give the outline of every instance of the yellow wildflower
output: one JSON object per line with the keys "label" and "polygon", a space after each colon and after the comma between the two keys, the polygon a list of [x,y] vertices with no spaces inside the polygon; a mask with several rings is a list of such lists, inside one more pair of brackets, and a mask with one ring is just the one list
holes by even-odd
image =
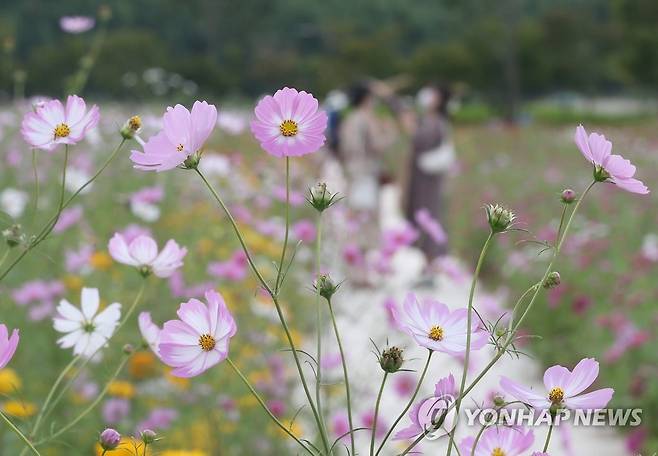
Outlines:
{"label": "yellow wildflower", "polygon": [[90,262],[93,268],[100,270],[107,270],[111,267],[113,263],[112,259],[108,253],[103,251],[98,251],[93,253],[90,259]]}
{"label": "yellow wildflower", "polygon": [[15,391],[20,390],[22,386],[22,382],[20,378],[14,370],[9,368],[0,369],[0,395],[8,395],[15,392]]}
{"label": "yellow wildflower", "polygon": [[123,398],[130,399],[134,397],[135,393],[135,388],[133,384],[129,382],[125,381],[114,381],[109,384],[108,393],[109,395]]}
{"label": "yellow wildflower", "polygon": [[80,276],[72,275],[66,275],[63,280],[64,284],[69,290],[74,291],[78,291],[82,288],[83,284],[83,280]]}
{"label": "yellow wildflower", "polygon": [[9,401],[3,404],[3,411],[8,415],[13,416],[19,418],[28,418],[32,416],[36,413],[37,409],[36,405],[30,403],[18,401]]}
{"label": "yellow wildflower", "polygon": [[142,379],[150,377],[154,375],[156,371],[156,366],[155,357],[150,351],[141,351],[136,353],[130,358],[129,365],[129,371],[132,376],[138,379]]}

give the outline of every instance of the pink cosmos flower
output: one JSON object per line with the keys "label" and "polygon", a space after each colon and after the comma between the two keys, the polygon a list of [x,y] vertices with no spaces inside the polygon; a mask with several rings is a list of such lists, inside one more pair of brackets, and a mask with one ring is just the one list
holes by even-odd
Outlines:
{"label": "pink cosmos flower", "polygon": [[547,409],[554,405],[571,409],[600,409],[605,407],[611,399],[614,392],[613,388],[605,388],[584,394],[580,394],[594,383],[599,373],[599,363],[592,358],[587,358],[580,361],[572,371],[560,365],[553,366],[546,370],[544,377],[544,385],[548,392],[544,394],[540,394],[505,377],[501,377],[500,385],[502,389],[517,399],[537,408]]}
{"label": "pink cosmos flower", "polygon": [[173,368],[172,375],[180,377],[195,377],[222,361],[228,356],[230,338],[235,335],[237,328],[236,324],[221,295],[213,290],[209,290],[204,294],[208,305],[194,298],[181,304],[177,313],[180,319],[166,322],[160,334],[159,351],[162,361]]}
{"label": "pink cosmos flower", "polygon": [[217,118],[217,110],[215,106],[206,102],[195,101],[191,111],[179,104],[174,107],[168,107],[163,117],[163,130],[150,138],[143,146],[143,152],[132,149],[130,159],[134,164],[134,168],[147,171],[163,171],[172,169],[182,164],[188,157],[201,149],[215,127]]}
{"label": "pink cosmos flower", "polygon": [[235,252],[229,260],[222,262],[213,262],[208,265],[207,270],[208,274],[216,277],[228,279],[234,281],[239,281],[245,279],[248,274],[248,263],[246,255],[243,250],[240,249]]}
{"label": "pink cosmos flower", "polygon": [[60,18],[59,24],[62,30],[69,33],[76,34],[83,33],[91,29],[95,26],[95,21],[92,17],[84,16],[64,16]]}
{"label": "pink cosmos flower", "polygon": [[292,231],[296,239],[300,240],[306,243],[310,243],[314,241],[317,233],[315,225],[311,220],[306,219],[296,222],[292,227]]}
{"label": "pink cosmos flower", "polygon": [[[409,426],[396,433],[394,440],[412,439],[418,436],[435,425],[434,423],[443,414],[445,409],[451,405],[458,393],[453,375],[452,374],[439,380],[436,384],[433,396],[422,400],[413,406],[409,411],[408,415],[412,422]],[[447,415],[439,432],[443,430],[451,430],[454,423],[454,418]]]}
{"label": "pink cosmos flower", "polygon": [[[418,344],[431,350],[447,353],[453,355],[462,355],[466,349],[467,321],[467,309],[458,309],[451,312],[447,306],[435,300],[427,298],[420,301],[413,293],[409,293],[405,299],[402,310],[393,307],[392,311],[397,327],[411,335]],[[488,340],[488,333],[478,329],[474,318],[472,323],[471,350],[478,350],[484,347]]]}
{"label": "pink cosmos flower", "polygon": [[162,251],[158,253],[157,243],[150,237],[145,235],[140,235],[129,243],[125,239],[120,233],[115,233],[108,246],[110,255],[118,262],[136,267],[145,273],[153,273],[157,276],[163,278],[171,276],[174,271],[183,265],[183,259],[187,253],[187,249],[178,245],[173,239],[168,241]]}
{"label": "pink cosmos flower", "polygon": [[56,224],[53,229],[53,233],[61,233],[67,230],[82,220],[83,216],[83,207],[79,205],[78,205],[64,209],[60,214]]}
{"label": "pink cosmos flower", "polygon": [[159,347],[161,328],[154,323],[149,312],[141,312],[138,318],[138,326],[143,339],[148,344],[150,348],[157,357],[160,358]]}
{"label": "pink cosmos flower", "polygon": [[0,369],[4,368],[10,361],[14,355],[18,345],[20,337],[18,328],[13,330],[10,337],[8,329],[4,324],[0,324]]}
{"label": "pink cosmos flower", "polygon": [[532,446],[534,439],[533,431],[518,428],[506,427],[490,427],[483,433],[474,452],[472,447],[475,443],[475,438],[471,436],[463,439],[460,445],[461,453],[466,455],[483,456],[501,455],[508,456],[519,456]]}
{"label": "pink cosmos flower", "polygon": [[25,141],[34,148],[51,151],[59,144],[67,144],[72,145],[82,140],[87,132],[96,126],[100,118],[99,109],[95,104],[87,111],[86,104],[83,99],[75,95],[69,95],[67,100],[65,108],[59,100],[51,100],[37,106],[34,111],[26,114],[22,120],[21,132]]}
{"label": "pink cosmos flower", "polygon": [[610,182],[629,192],[641,194],[648,194],[650,190],[640,181],[633,178],[637,168],[628,160],[619,155],[615,155],[611,154],[612,148],[612,143],[606,139],[604,135],[596,133],[591,133],[588,138],[586,131],[582,125],[578,125],[574,139],[581,152],[595,167],[594,175],[597,180]]}
{"label": "pink cosmos flower", "polygon": [[272,96],[267,96],[260,100],[255,109],[255,118],[251,123],[251,130],[263,149],[270,154],[277,157],[292,156],[300,156],[317,151],[325,142],[324,132],[327,126],[327,116],[325,112],[318,109],[318,100],[305,91],[299,92],[295,89],[286,87],[279,90]]}

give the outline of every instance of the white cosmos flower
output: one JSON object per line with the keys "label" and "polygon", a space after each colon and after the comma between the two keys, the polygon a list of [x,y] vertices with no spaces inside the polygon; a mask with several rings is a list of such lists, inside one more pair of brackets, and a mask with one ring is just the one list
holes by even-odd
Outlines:
{"label": "white cosmos flower", "polygon": [[113,334],[119,322],[121,314],[121,304],[115,302],[97,314],[100,303],[98,288],[83,288],[81,295],[81,310],[74,306],[66,300],[61,300],[57,310],[58,315],[54,319],[54,330],[66,334],[57,341],[61,348],[67,349],[73,347],[74,354],[86,357],[91,357],[106,344]]}

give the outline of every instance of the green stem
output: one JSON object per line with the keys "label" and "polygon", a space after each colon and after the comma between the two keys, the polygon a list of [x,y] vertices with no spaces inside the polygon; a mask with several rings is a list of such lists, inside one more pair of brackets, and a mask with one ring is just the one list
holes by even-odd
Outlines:
{"label": "green stem", "polygon": [[545,454],[548,450],[549,445],[552,434],[553,428],[553,421],[552,419],[549,425],[549,428],[546,439],[543,449],[543,451]]}
{"label": "green stem", "polygon": [[433,350],[429,350],[427,360],[414,392],[412,396],[405,407],[394,422],[387,432],[384,438],[378,448],[376,455],[379,455],[383,448],[387,440],[390,436],[399,422],[400,422],[414,402],[422,385],[424,379],[428,370],[429,365],[433,354]]}
{"label": "green stem", "polygon": [[[506,352],[508,347],[513,343],[516,334],[531,310],[542,287],[538,285],[524,313],[508,335],[506,341],[495,356],[465,390],[461,393],[460,398],[465,397],[484,377],[489,371]],[[586,189],[576,204],[563,231],[562,236],[554,250],[554,253],[549,263],[539,284],[543,284],[552,269],[555,262],[558,257],[573,220],[583,201],[596,182],[594,180]],[[431,430],[431,429],[422,434],[411,443],[404,451],[401,456],[408,454]]]}
{"label": "green stem", "polygon": [[[462,393],[466,385],[468,370],[470,359],[470,354],[472,334],[472,325],[473,303],[476,286],[484,260],[491,244],[494,234],[493,229],[489,234],[483,246],[476,266],[469,293],[467,320],[466,345],[465,350],[464,363],[460,385],[460,393],[456,401],[455,408],[455,416],[459,416],[459,413],[462,400]],[[456,427],[451,432],[447,452],[447,456],[451,455]]]}
{"label": "green stem", "polygon": [[0,416],[6,423],[9,427],[25,444],[36,456],[40,456],[40,454],[33,444],[30,441],[11,421],[4,413],[0,411]]}
{"label": "green stem", "polygon": [[489,426],[483,425],[476,436],[475,441],[474,439],[473,446],[471,452],[471,456],[475,456],[475,452],[477,447],[477,445],[484,432],[488,427]]}
{"label": "green stem", "polygon": [[331,319],[340,354],[346,393],[348,420],[350,432],[351,448],[351,454],[356,456],[355,447],[354,428],[353,423],[351,401],[350,383],[348,373],[347,363],[341,339],[331,301],[329,301],[328,305]]}
{"label": "green stem", "polygon": [[289,235],[290,217],[290,158],[286,156],[286,193],[285,216],[285,233],[277,275],[274,289],[276,294],[278,294],[282,285],[281,281],[282,281],[283,268]]}
{"label": "green stem", "polygon": [[375,408],[373,420],[373,424],[371,433],[370,452],[370,456],[374,456],[374,450],[376,434],[376,430],[378,418],[380,404],[382,396],[386,381],[388,377],[388,372],[385,372],[382,381],[377,397],[375,404]]}
{"label": "green stem", "polygon": [[38,245],[46,239],[54,227],[58,220],[62,210],[68,206],[72,201],[104,171],[117,154],[122,147],[126,140],[122,139],[118,146],[94,175],[64,202],[61,208],[44,226],[38,235],[34,239],[21,253],[0,276],[0,282],[5,278],[18,263],[20,263],[25,256]]}
{"label": "green stem", "polygon": [[285,333],[306,396],[314,416],[321,438],[325,450],[328,454],[330,446],[328,438],[321,423],[322,423],[303,372],[300,359],[289,329],[276,293],[267,283],[258,269],[255,264],[237,224],[229,210],[219,195],[208,181],[200,170],[197,167],[195,170],[220,206],[229,220],[245,254],[249,265],[261,285],[267,292],[270,296],[275,306],[276,311]]}
{"label": "green stem", "polygon": [[0,259],[0,266],[2,266],[8,257],[11,250],[11,248],[8,248],[5,252]]}
{"label": "green stem", "polygon": [[[321,390],[322,382],[322,309],[320,305],[320,291],[319,287],[316,287],[316,315],[317,351],[316,359],[317,363],[317,368],[316,389],[315,393],[317,409],[325,432],[326,434],[326,425],[324,421],[324,416],[322,412],[322,394]],[[322,240],[321,236],[322,232],[322,218],[321,213],[318,213],[317,225],[316,254],[316,281],[319,280],[321,272],[321,244]]]}
{"label": "green stem", "polygon": [[57,438],[73,428],[97,406],[104,398],[108,391],[111,384],[118,376],[123,368],[130,358],[131,355],[127,355],[121,362],[96,399],[79,415],[75,419],[47,438],[43,439],[36,443],[37,446],[41,445],[46,442]]}
{"label": "green stem", "polygon": [[258,393],[245,376],[229,357],[225,358],[233,369],[261,406],[263,409],[279,428],[294,440],[306,451],[313,456],[313,452],[290,431],[271,411]]}
{"label": "green stem", "polygon": [[62,370],[60,374],[51,388],[37,417],[30,433],[33,439],[36,436],[44,417],[45,416],[54,394],[61,383],[66,376],[75,365],[79,361],[81,357],[79,354],[78,356],[74,357],[70,363]]}

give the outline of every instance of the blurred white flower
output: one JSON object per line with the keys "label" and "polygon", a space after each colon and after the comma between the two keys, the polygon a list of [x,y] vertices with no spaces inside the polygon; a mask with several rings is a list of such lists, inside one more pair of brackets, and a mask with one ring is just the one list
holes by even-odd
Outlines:
{"label": "blurred white flower", "polygon": [[[87,173],[81,169],[76,167],[68,167],[67,170],[66,181],[65,185],[67,190],[72,193],[75,192],[85,184],[89,180],[91,176]],[[81,194],[87,194],[93,186],[94,183],[90,184],[82,190]]]}
{"label": "blurred white flower", "polygon": [[4,212],[10,215],[13,219],[20,217],[23,213],[30,197],[25,192],[12,188],[7,188],[0,193],[0,209]]}

